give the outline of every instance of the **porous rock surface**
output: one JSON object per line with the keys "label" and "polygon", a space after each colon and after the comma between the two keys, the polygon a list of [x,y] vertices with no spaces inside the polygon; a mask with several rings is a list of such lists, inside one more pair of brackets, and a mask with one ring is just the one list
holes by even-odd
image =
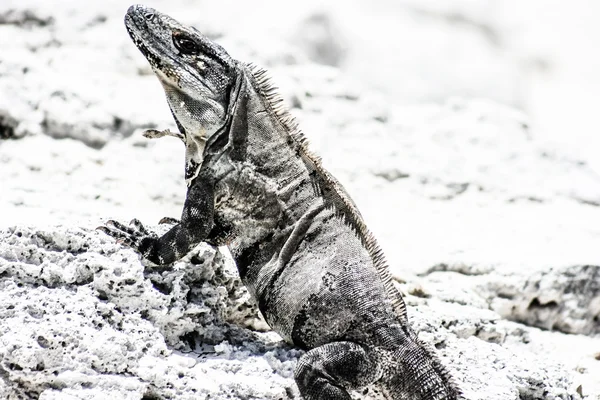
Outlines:
{"label": "porous rock surface", "polygon": [[219,252],[202,245],[169,270],[144,269],[135,254],[94,231],[57,226],[48,231],[24,227],[10,228],[1,233],[2,249],[0,268],[1,288],[0,368],[3,379],[0,394],[4,398],[107,398],[111,392],[118,398],[191,398],[197,397],[228,398],[280,398],[285,396],[297,351],[282,344],[277,335],[250,332],[245,327],[262,330],[266,328],[235,273],[230,261]]}
{"label": "porous rock surface", "polygon": [[[8,0],[0,5],[0,243],[0,399],[285,399],[298,397],[292,371],[301,351],[287,345],[265,325],[239,279],[226,250],[200,245],[183,260],[163,269],[143,264],[135,253],[93,229],[111,217],[126,222],[135,216],[159,232],[167,227],[150,225],[165,216],[178,217],[184,197],[183,146],[172,138],[150,141],[139,136],[142,128],[174,128],[160,87],[122,28],[122,16],[129,3],[115,0],[77,4]],[[295,32],[315,32],[281,41],[210,18],[222,14],[216,7],[192,17],[186,10],[199,5],[183,0],[155,6],[206,31],[240,59],[252,60],[270,68],[316,152],[350,192],[387,254],[394,277],[409,306],[409,318],[422,339],[433,345],[464,391],[466,399],[600,399],[600,175],[590,160],[577,158],[544,142],[523,113],[487,100],[477,99],[401,105],[333,68],[345,53],[330,36],[338,33],[327,14],[297,15]]]}

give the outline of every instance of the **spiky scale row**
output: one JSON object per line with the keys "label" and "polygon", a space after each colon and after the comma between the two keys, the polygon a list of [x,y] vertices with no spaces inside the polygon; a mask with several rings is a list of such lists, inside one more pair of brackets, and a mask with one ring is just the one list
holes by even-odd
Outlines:
{"label": "spiky scale row", "polygon": [[390,300],[397,314],[403,321],[407,323],[407,313],[405,303],[394,286],[387,262],[383,252],[374,236],[367,227],[362,217],[354,204],[343,190],[341,185],[322,165],[321,158],[309,149],[309,141],[299,128],[297,121],[286,107],[284,101],[269,75],[267,71],[253,64],[245,64],[255,79],[257,87],[268,103],[271,112],[280,122],[286,131],[299,146],[299,153],[301,157],[313,164],[315,169],[325,178],[326,186],[332,189],[332,193],[328,194],[335,203],[341,203],[350,213],[349,223],[357,232],[370,255],[383,283]]}
{"label": "spiky scale row", "polygon": [[[309,147],[309,141],[300,129],[296,120],[286,107],[277,87],[273,83],[267,71],[253,64],[246,64],[256,82],[257,88],[267,101],[271,114],[277,118],[287,132],[299,146],[299,155],[314,166],[321,176],[325,177],[326,185],[333,191],[325,195],[333,197],[334,203],[340,202],[345,209],[349,211],[351,217],[347,222],[355,229],[357,234],[361,239],[372,260],[395,311],[403,323],[408,325],[407,309],[404,301],[395,287],[391,276],[386,258],[374,235],[369,230],[355,205],[343,189],[342,185],[322,166],[321,158],[311,151]],[[440,361],[432,347],[414,336],[413,340],[425,350],[434,369],[440,378],[455,392],[457,400],[463,399],[463,393],[460,389],[458,384],[445,366]],[[439,395],[435,395],[431,400],[448,399],[446,389],[440,386],[437,390]]]}

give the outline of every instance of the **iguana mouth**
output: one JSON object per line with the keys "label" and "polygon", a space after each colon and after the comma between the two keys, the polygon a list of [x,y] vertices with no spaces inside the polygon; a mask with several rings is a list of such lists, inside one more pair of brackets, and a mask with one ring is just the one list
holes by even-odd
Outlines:
{"label": "iguana mouth", "polygon": [[126,29],[132,40],[136,46],[140,51],[146,58],[152,67],[155,68],[160,69],[162,64],[161,63],[161,59],[155,54],[144,44],[144,40],[138,36],[138,34],[132,30],[128,24],[126,24]]}

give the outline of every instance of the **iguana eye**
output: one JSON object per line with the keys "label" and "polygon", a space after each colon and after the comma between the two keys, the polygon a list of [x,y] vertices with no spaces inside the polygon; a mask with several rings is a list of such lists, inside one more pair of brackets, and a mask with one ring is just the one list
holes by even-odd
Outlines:
{"label": "iguana eye", "polygon": [[183,54],[194,55],[199,53],[199,47],[194,40],[181,33],[173,33],[173,41],[176,48]]}

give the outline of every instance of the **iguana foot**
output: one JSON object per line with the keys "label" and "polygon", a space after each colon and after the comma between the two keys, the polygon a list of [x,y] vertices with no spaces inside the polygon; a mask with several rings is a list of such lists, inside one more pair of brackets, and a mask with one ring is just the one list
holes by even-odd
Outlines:
{"label": "iguana foot", "polygon": [[183,141],[184,139],[184,135],[179,132],[172,132],[168,129],[166,129],[161,131],[154,129],[149,129],[145,131],[144,131],[142,135],[147,138],[152,139],[160,138],[166,136],[170,136],[178,138],[182,140]]}
{"label": "iguana foot", "polygon": [[170,224],[172,225],[180,223],[180,220],[170,217],[164,217],[158,222],[159,226],[161,224]]}
{"label": "iguana foot", "polygon": [[97,228],[96,229],[101,231],[117,240],[117,243],[123,244],[132,248],[143,254],[148,246],[144,245],[149,241],[154,241],[158,239],[158,236],[153,232],[148,231],[138,219],[133,219],[128,226],[114,220],[107,221],[105,225]]}
{"label": "iguana foot", "polygon": [[304,399],[309,400],[352,400],[347,390],[369,385],[380,379],[382,373],[381,364],[373,351],[369,352],[361,345],[351,342],[332,342],[310,350],[299,359],[295,372],[295,380]]}

